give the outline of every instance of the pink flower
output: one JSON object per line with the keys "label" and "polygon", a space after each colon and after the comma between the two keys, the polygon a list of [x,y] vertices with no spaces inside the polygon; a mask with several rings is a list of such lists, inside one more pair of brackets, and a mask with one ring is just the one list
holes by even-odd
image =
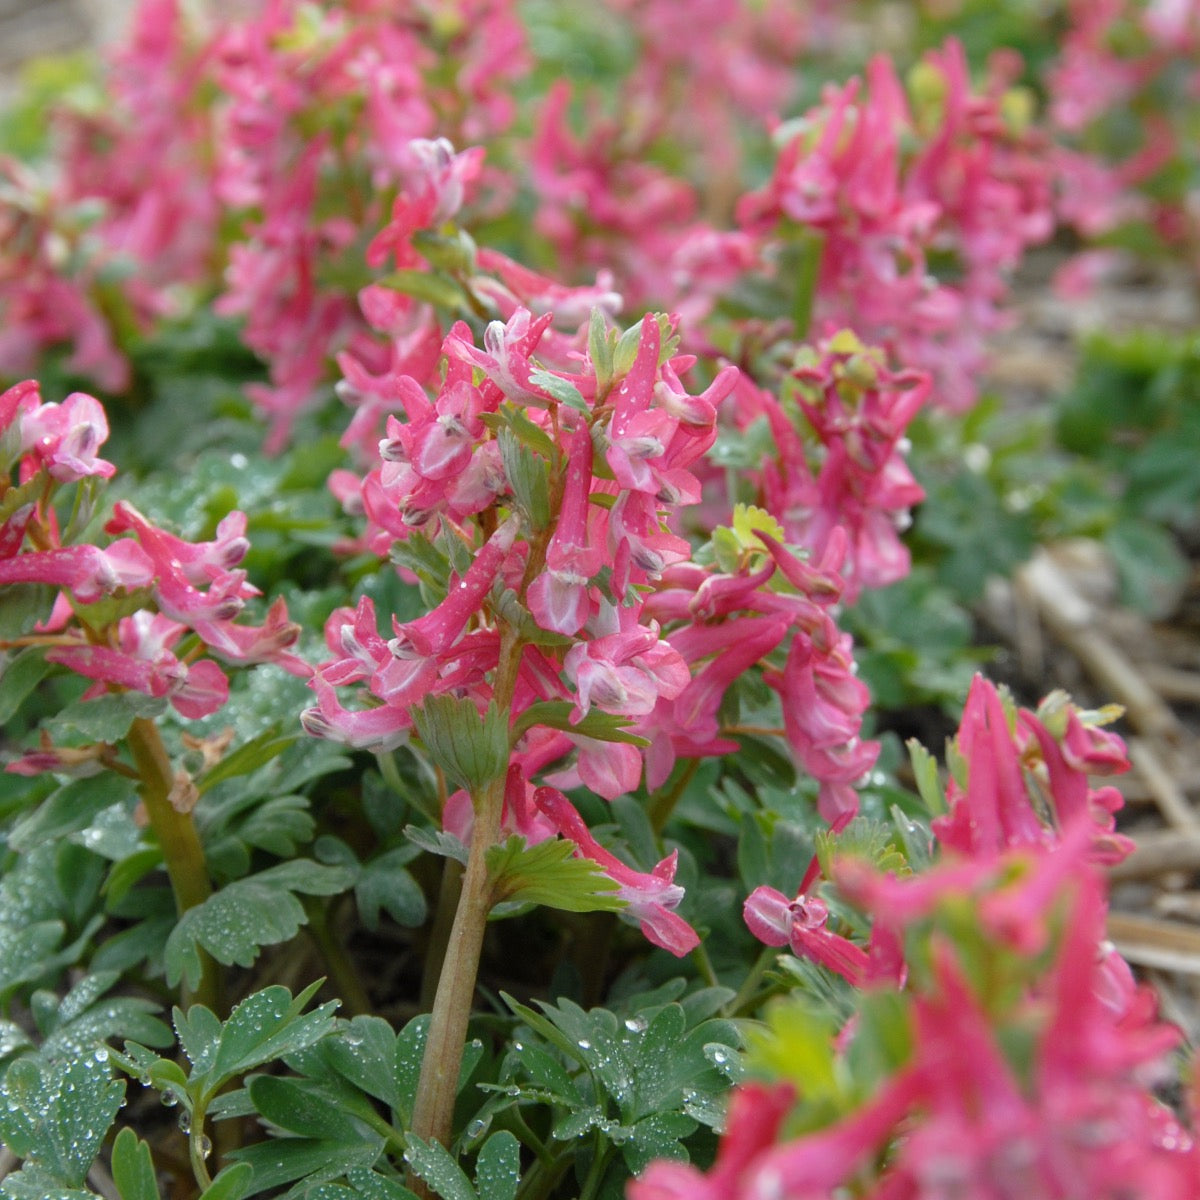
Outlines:
{"label": "pink flower", "polygon": [[[122,620],[119,627],[120,649],[97,645],[53,646],[46,652],[47,660],[63,665],[99,684],[139,691],[155,697],[166,697],[181,715],[193,719],[210,715],[224,705],[229,695],[228,679],[216,664],[206,659],[188,665],[176,657],[169,649],[185,630],[184,626],[165,617],[142,611]],[[89,690],[88,696],[103,694],[105,687]]]}
{"label": "pink flower", "polygon": [[155,578],[155,565],[147,554],[132,540],[123,539],[102,550],[92,545],[82,545],[20,554],[0,560],[0,584],[43,583],[70,590],[81,603],[91,603],[120,589],[129,591],[149,585]]}
{"label": "pink flower", "polygon": [[868,953],[844,937],[831,933],[826,929],[829,913],[827,905],[819,897],[800,895],[790,902],[776,889],[764,885],[755,889],[744,903],[744,918],[753,935],[768,945],[789,945],[795,955],[820,963],[857,986],[862,986],[870,979]]}
{"label": "pink flower", "polygon": [[603,563],[602,549],[592,541],[589,531],[589,502],[593,458],[591,434],[586,425],[582,425],[567,440],[566,453],[567,459],[562,503],[555,529],[546,552],[546,568],[531,582],[527,595],[528,607],[543,628],[569,635],[578,633],[586,623],[591,611],[587,587]]}
{"label": "pink flower", "polygon": [[680,958],[699,945],[699,935],[674,911],[683,898],[684,890],[673,882],[678,854],[677,850],[658,863],[650,874],[639,872],[627,866],[599,844],[565,795],[555,788],[544,786],[535,790],[534,799],[538,809],[554,826],[558,832],[576,844],[578,856],[593,860],[619,885],[617,895],[627,902],[627,913],[639,923],[643,932],[650,941]]}
{"label": "pink flower", "polygon": [[[23,404],[20,419],[21,449],[49,471],[50,475],[60,482],[69,482],[91,476],[109,478],[115,474],[116,466],[96,456],[96,451],[108,438],[109,428],[105,412],[99,401],[84,393],[73,393],[61,404],[48,403],[37,406]],[[29,399],[36,398],[36,392],[26,393]]]}

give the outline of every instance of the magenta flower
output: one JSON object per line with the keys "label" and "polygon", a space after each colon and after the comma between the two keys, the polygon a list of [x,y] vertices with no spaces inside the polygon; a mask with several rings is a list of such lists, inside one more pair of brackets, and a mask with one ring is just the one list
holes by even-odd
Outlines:
{"label": "magenta flower", "polygon": [[81,545],[26,553],[0,559],[0,584],[31,583],[48,584],[71,591],[81,603],[91,603],[120,589],[130,591],[151,584],[155,579],[155,565],[147,554],[133,541],[123,538],[103,550],[91,545]]}
{"label": "magenta flower", "polygon": [[592,441],[589,429],[583,424],[568,437],[566,449],[567,459],[562,504],[555,529],[546,552],[546,569],[533,580],[528,590],[528,607],[543,628],[569,635],[576,634],[583,628],[592,611],[587,588],[603,562],[602,548],[592,542],[589,532],[589,497],[592,480]]}
{"label": "magenta flower", "polygon": [[154,697],[166,697],[182,716],[193,719],[211,715],[226,703],[229,692],[228,680],[217,664],[205,659],[188,665],[170,651],[186,627],[163,616],[143,611],[122,620],[118,626],[119,648],[97,645],[52,646],[46,653],[47,660],[66,666],[77,673],[96,681],[99,686],[89,690],[85,697],[101,695],[110,687],[139,691]]}
{"label": "magenta flower", "polygon": [[829,932],[826,927],[829,916],[828,906],[819,897],[800,895],[790,902],[776,889],[764,885],[755,889],[744,903],[743,916],[753,935],[768,945],[788,945],[797,956],[813,960],[842,976],[855,986],[862,986],[871,978],[868,953],[845,937]]}
{"label": "magenta flower", "polygon": [[649,875],[630,868],[599,844],[565,795],[553,787],[541,786],[534,792],[534,801],[538,809],[553,825],[556,831],[576,844],[578,856],[594,860],[618,886],[617,896],[627,902],[627,914],[638,922],[647,939],[680,958],[699,945],[699,935],[674,911],[684,896],[683,888],[673,883],[678,855],[677,851],[660,861]]}
{"label": "magenta flower", "polygon": [[68,482],[92,476],[110,478],[117,470],[113,464],[96,456],[96,451],[108,438],[109,428],[105,412],[99,401],[83,393],[72,393],[61,404],[45,403],[34,406],[37,393],[35,383],[32,389],[23,393],[19,404],[20,438],[21,451],[31,455],[34,462],[43,467],[59,482]]}

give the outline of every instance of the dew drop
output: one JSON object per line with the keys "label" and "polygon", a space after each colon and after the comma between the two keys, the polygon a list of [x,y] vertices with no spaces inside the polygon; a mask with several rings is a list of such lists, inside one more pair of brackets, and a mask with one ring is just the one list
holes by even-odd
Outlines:
{"label": "dew drop", "polygon": [[164,1107],[171,1108],[175,1107],[179,1102],[179,1098],[173,1090],[166,1090],[161,1097],[161,1103]]}
{"label": "dew drop", "polygon": [[185,1110],[180,1113],[178,1120],[179,1129],[185,1134],[189,1134],[191,1127],[191,1118],[188,1112]]}
{"label": "dew drop", "polygon": [[489,1119],[481,1118],[475,1118],[468,1123],[465,1129],[466,1136],[471,1139],[479,1137],[487,1128],[490,1123]]}
{"label": "dew drop", "polygon": [[588,1050],[591,1049],[591,1042],[586,1039],[580,1039],[578,1043],[579,1047],[584,1050]]}
{"label": "dew drop", "polygon": [[210,1138],[205,1135],[201,1135],[197,1140],[197,1149],[202,1159],[208,1159],[212,1152],[212,1144]]}
{"label": "dew drop", "polygon": [[626,1018],[624,1024],[625,1028],[631,1032],[644,1032],[648,1025],[647,1019],[642,1015]]}
{"label": "dew drop", "polygon": [[95,1052],[95,1060],[100,1063],[106,1063],[109,1058],[109,1050],[105,1047],[99,1047]]}

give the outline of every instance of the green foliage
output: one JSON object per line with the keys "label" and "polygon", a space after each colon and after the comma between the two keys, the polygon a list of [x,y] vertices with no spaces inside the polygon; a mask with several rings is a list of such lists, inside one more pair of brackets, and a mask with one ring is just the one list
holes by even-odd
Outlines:
{"label": "green foliage", "polygon": [[125,1090],[123,1083],[113,1079],[106,1048],[60,1061],[44,1061],[30,1057],[18,1059],[9,1069],[0,1085],[0,1140],[27,1164],[20,1174],[5,1182],[0,1195],[16,1198],[30,1193],[18,1182],[23,1174],[26,1187],[39,1186],[63,1192],[81,1189],[84,1179],[121,1105]]}
{"label": "green foliage", "polygon": [[494,1086],[500,1103],[534,1102],[549,1106],[551,1139],[568,1144],[585,1137],[592,1141],[592,1154],[605,1159],[618,1154],[628,1171],[637,1171],[657,1156],[688,1160],[688,1141],[702,1127],[719,1128],[723,1112],[721,1099],[729,1084],[726,1068],[737,1060],[741,1037],[734,1023],[720,1019],[692,1019],[682,1003],[648,1004],[630,1009],[625,1017],[606,1009],[585,1010],[566,998],[554,1006],[540,1001],[541,1013],[505,995],[507,1005],[529,1030],[519,1031],[500,1081]]}
{"label": "green foliage", "polygon": [[505,715],[491,705],[482,716],[469,698],[459,699],[449,694],[428,697],[422,705],[413,709],[414,724],[431,759],[443,770],[454,785],[475,794],[491,782],[502,777],[508,766],[509,738]]}
{"label": "green foliage", "polygon": [[345,867],[328,866],[298,858],[229,884],[203,902],[182,914],[167,940],[164,961],[168,982],[174,984],[183,979],[192,988],[199,984],[202,972],[201,947],[221,963],[249,966],[257,959],[261,947],[291,940],[308,918],[296,894],[336,895],[353,884],[355,875]]}
{"label": "green foliage", "polygon": [[563,839],[546,840],[530,847],[520,836],[513,836],[506,842],[490,848],[487,854],[487,863],[496,900],[512,905],[538,904],[571,912],[620,911],[627,903],[615,895],[617,885],[590,859],[575,857],[575,844]]}

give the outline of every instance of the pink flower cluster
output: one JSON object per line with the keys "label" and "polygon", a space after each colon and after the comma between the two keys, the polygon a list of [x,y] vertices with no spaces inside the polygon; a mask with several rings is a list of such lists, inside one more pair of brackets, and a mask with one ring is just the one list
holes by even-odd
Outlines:
{"label": "pink flower cluster", "polygon": [[[224,670],[203,652],[236,666],[272,661],[295,674],[308,675],[310,667],[288,649],[300,635],[280,599],[260,627],[236,623],[248,599],[258,594],[238,565],[248,550],[245,515],[234,511],[221,521],[211,542],[187,542],[153,524],[126,500],[117,503],[104,531],[114,537],[102,545],[76,541],[70,530],[65,541],[52,500],[59,487],[112,477],[116,467],[96,455],[109,433],[105,410],[95,398],[76,392],[61,403],[42,403],[36,382],[26,381],[0,395],[0,437],[10,458],[0,464],[0,499],[6,519],[0,529],[0,586],[44,584],[58,593],[51,612],[24,641],[47,646],[46,658],[96,682],[83,699],[128,689],[166,700],[185,718],[209,716],[225,703],[230,688]],[[95,761],[44,749],[8,765],[9,770],[30,773],[48,769],[99,769]],[[80,610],[109,598],[122,598],[121,615],[107,618],[102,609],[85,616]],[[191,634],[191,643],[181,656],[175,648]]]}
{"label": "pink flower cluster", "polygon": [[[1200,6],[1193,0],[1104,0],[1100,4],[1078,0],[1068,5],[1069,23],[1060,54],[1048,71],[1049,116],[1055,135],[1053,154],[1059,220],[1089,241],[1101,241],[1131,223],[1149,227],[1166,246],[1183,246],[1195,253],[1200,195],[1195,185],[1193,140],[1179,95],[1200,96]],[[1117,250],[1100,248],[1085,252],[1061,271],[1057,287],[1068,295],[1083,292],[1121,257]]]}
{"label": "pink flower cluster", "polygon": [[[513,746],[506,828],[533,841],[565,829],[566,800],[531,802],[536,777],[561,786],[584,785],[606,798],[666,781],[678,759],[724,754],[737,746],[720,727],[721,700],[742,674],[759,666],[782,700],[786,737],[798,759],[821,786],[821,809],[831,818],[857,808],[853,783],[873,765],[878,747],[858,736],[868,691],[855,677],[850,641],[829,615],[843,591],[844,534],[829,530],[820,559],[803,561],[767,514],[743,513],[737,549],[703,566],[670,524],[678,510],[701,501],[698,467],[715,438],[717,409],[738,387],[738,372],[726,368],[699,394],[688,393],[681,379],[692,359],[674,354],[675,329],[665,318],[647,317],[619,339],[598,307],[573,336],[554,329],[555,313],[516,307],[506,321],[492,321],[478,347],[464,324],[453,328],[443,342],[444,370],[417,378],[394,371],[369,385],[388,416],[379,462],[361,481],[342,471],[336,489],[368,517],[364,544],[382,555],[416,540],[461,567],[448,573],[428,614],[381,634],[370,599],[332,615],[325,633],[332,656],[311,680],[318,703],[303,716],[308,732],[383,752],[402,744],[414,729],[413,708],[430,695],[471,696],[482,711],[490,700],[505,628],[521,613],[541,634],[522,636],[510,722],[524,730]],[[446,826],[465,834],[470,819],[462,798],[450,797]],[[502,282],[527,291],[542,284],[497,260]],[[569,718],[546,724],[538,712],[566,701]],[[347,704],[343,688],[365,685],[367,703]],[[632,736],[613,740],[614,719]]]}
{"label": "pink flower cluster", "polygon": [[[972,93],[963,49],[954,41],[923,59],[909,99],[888,57],[872,58],[864,83],[856,78],[842,87],[827,86],[822,105],[776,131],[781,150],[766,188],[742,198],[737,211],[742,227],[769,247],[787,237],[789,224],[819,238],[820,263],[813,314],[819,332],[848,326],[866,340],[887,347],[902,363],[933,373],[935,402],[957,412],[973,404],[984,336],[1002,324],[1007,275],[1027,247],[1047,238],[1053,229],[1047,165],[1039,144],[1030,133],[1005,119],[1002,79],[981,95]],[[950,255],[957,264],[958,282],[938,281],[930,258]]]}
{"label": "pink flower cluster", "polygon": [[[474,139],[495,134],[513,118],[510,83],[527,69],[523,29],[507,0],[470,0],[446,20],[429,13],[413,18],[378,0],[325,8],[288,0],[243,7],[242,15],[205,29],[189,21],[177,0],[145,0],[136,11],[131,36],[112,62],[111,104],[96,113],[69,113],[63,119],[62,171],[42,202],[41,185],[15,176],[0,213],[15,235],[5,239],[0,302],[6,334],[0,349],[0,370],[27,370],[39,350],[63,341],[73,347],[71,365],[111,391],[125,387],[129,373],[106,314],[118,297],[127,320],[141,327],[190,303],[188,293],[218,292],[217,311],[245,318],[244,339],[269,367],[270,383],[253,387],[251,397],[271,421],[270,446],[280,448],[296,415],[318,399],[333,354],[366,333],[353,296],[367,280],[360,237],[386,212],[387,197],[414,190],[414,140],[442,133]],[[67,270],[64,233],[90,264],[81,274]],[[88,229],[74,231],[72,213],[99,209]],[[440,72],[441,54],[457,63],[452,81]],[[118,270],[128,281],[102,287],[102,276]]]}
{"label": "pink flower cluster", "polygon": [[[821,1197],[853,1182],[857,1194],[889,1200],[930,1200],[950,1194],[976,1197],[1156,1196],[1182,1200],[1195,1194],[1200,1151],[1191,1133],[1152,1094],[1179,1034],[1155,1019],[1155,1001],[1105,939],[1106,893],[1097,866],[1125,852],[1129,843],[1112,832],[1113,788],[1090,789],[1087,776],[1126,769],[1123,745],[1055,694],[1035,712],[1015,709],[988,682],[976,679],[950,759],[949,813],[933,822],[944,858],[919,876],[886,874],[853,857],[834,861],[836,893],[872,924],[867,945],[832,930],[830,905],[806,889],[791,902],[772,888],[759,887],[746,902],[746,920],[757,937],[822,964],[865,992],[865,1006],[826,1052],[849,1063],[858,1038],[888,1039],[906,1049],[874,1080],[865,1103],[846,1095],[831,1122],[827,1098],[812,1098],[817,1129],[788,1138],[783,1121],[794,1109],[806,1113],[805,1079],[747,1087],[735,1094],[717,1163],[708,1175],[678,1164],[655,1163],[630,1189],[631,1200],[765,1200],[770,1196]],[[871,994],[894,992],[901,1007],[871,1008]]]}
{"label": "pink flower cluster", "polygon": [[767,421],[772,443],[761,467],[750,472],[757,485],[759,504],[777,518],[789,541],[805,547],[817,560],[825,557],[834,538],[848,541],[840,572],[845,583],[844,598],[852,603],[863,588],[883,587],[908,575],[911,557],[898,536],[910,523],[910,509],[925,497],[904,461],[907,427],[929,397],[930,378],[915,371],[891,372],[882,364],[880,352],[865,348],[851,332],[845,331],[798,355],[790,404],[743,379],[730,415],[742,430],[759,420]]}

